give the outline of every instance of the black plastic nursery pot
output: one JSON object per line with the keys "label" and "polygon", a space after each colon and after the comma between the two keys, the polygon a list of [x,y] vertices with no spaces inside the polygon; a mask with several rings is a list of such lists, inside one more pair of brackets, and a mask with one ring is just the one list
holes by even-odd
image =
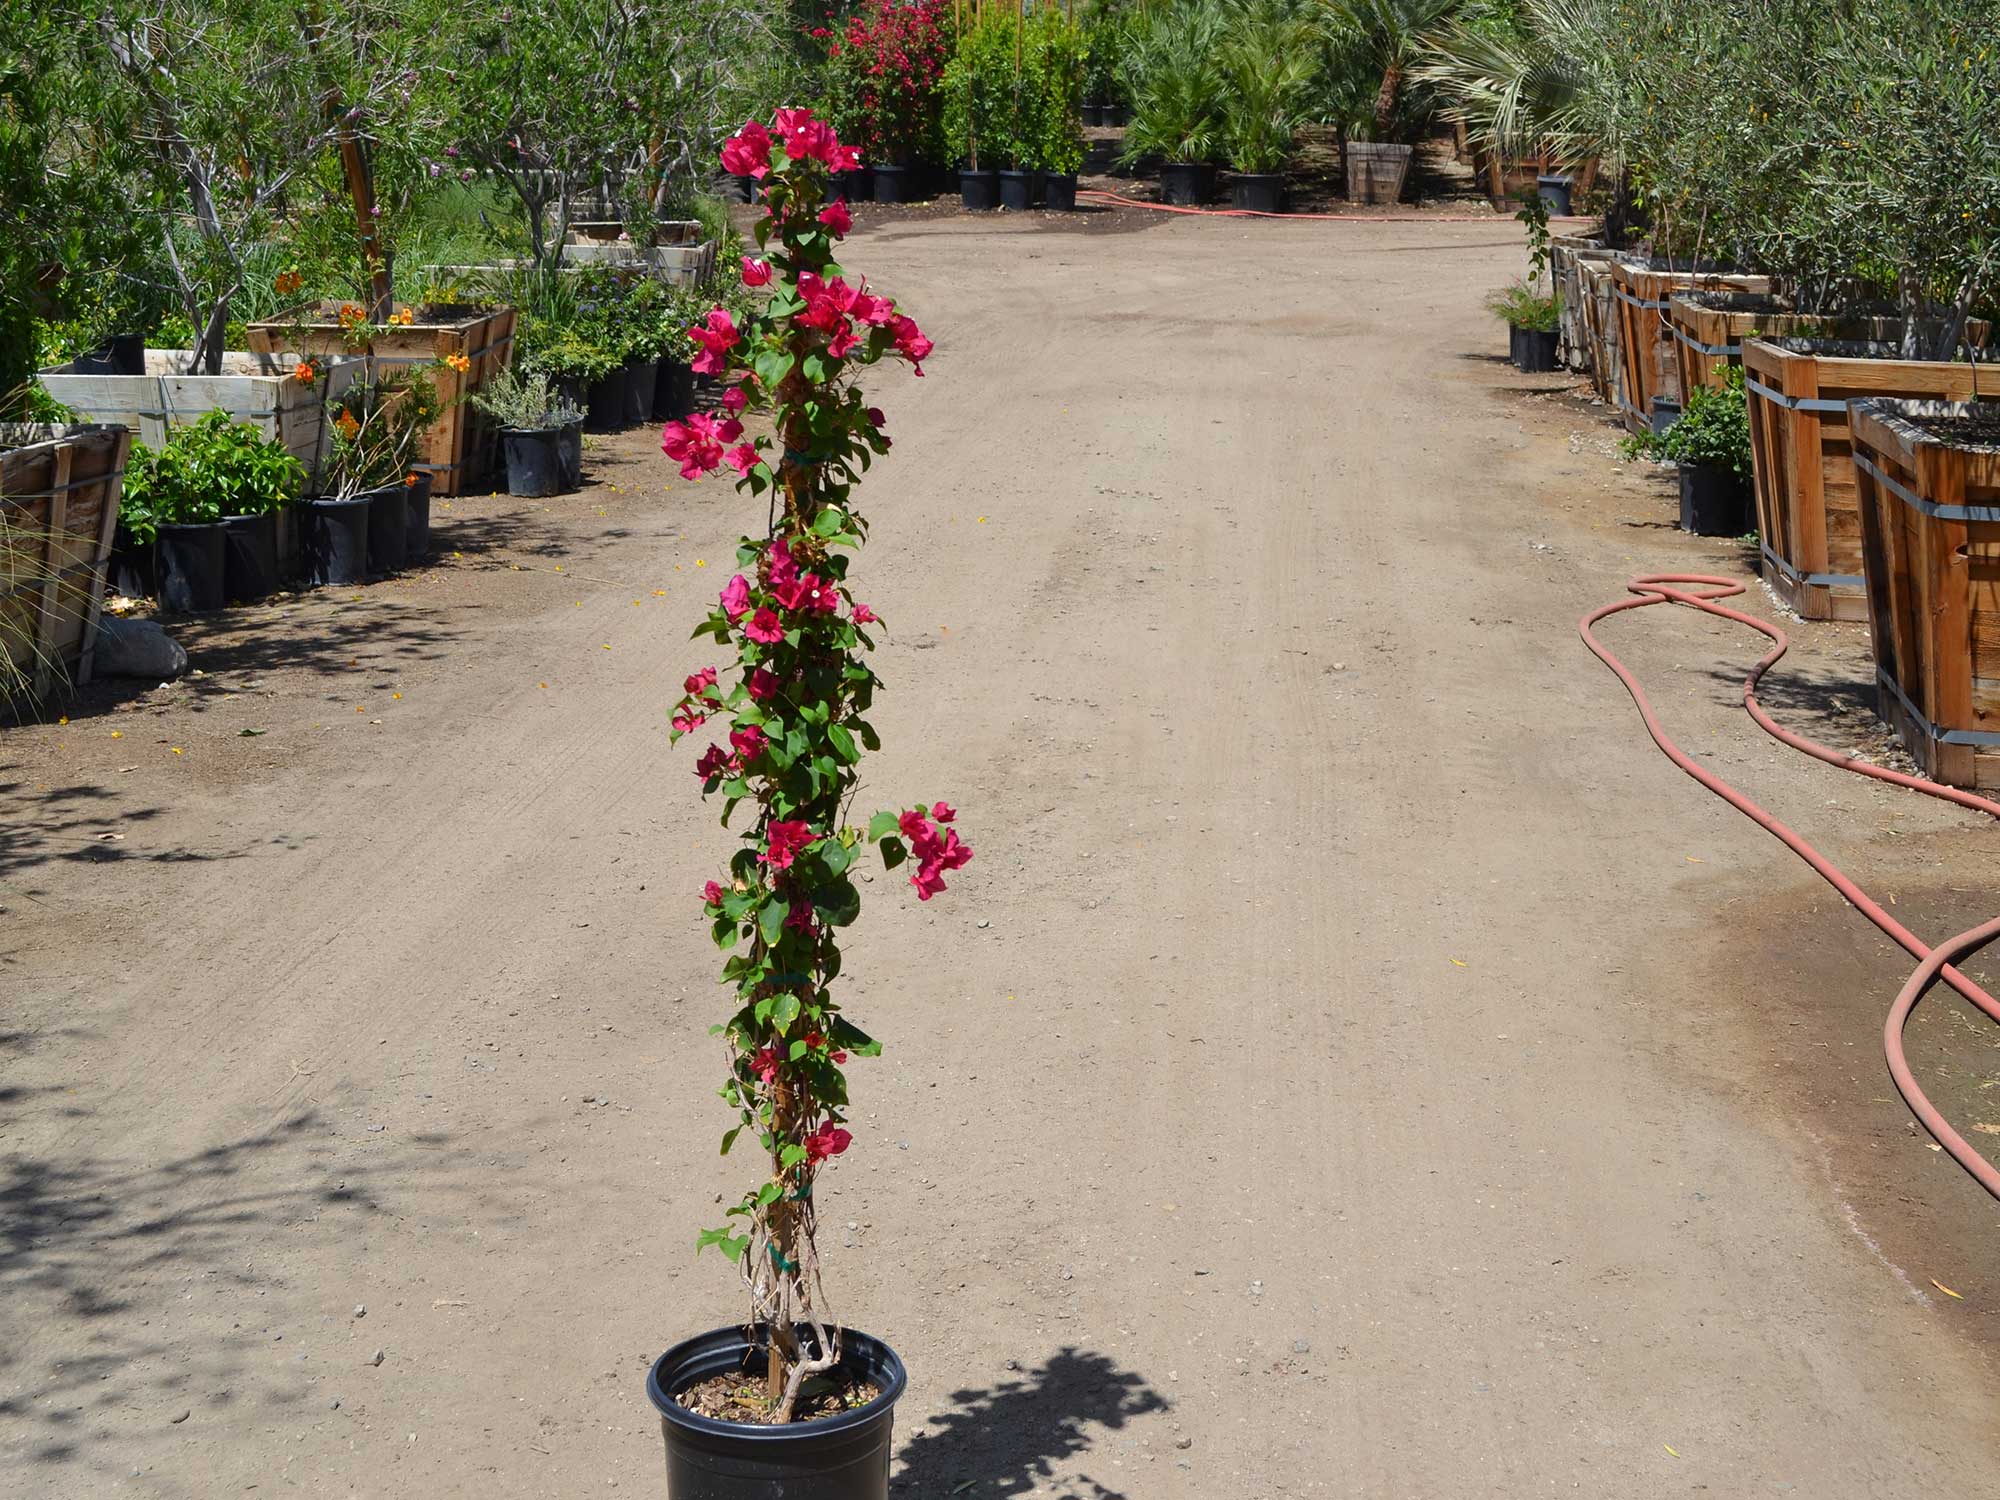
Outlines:
{"label": "black plastic nursery pot", "polygon": [[304,553],[307,581],[315,585],[346,585],[364,582],[367,574],[372,496],[364,494],[347,499],[317,498],[304,501],[306,521]]}
{"label": "black plastic nursery pot", "polygon": [[1082,122],[1087,126],[1101,126],[1105,123],[1104,118],[1104,105],[1098,101],[1085,101],[1081,108]]}
{"label": "black plastic nursery pot", "polygon": [[566,492],[580,487],[582,475],[582,424],[573,420],[559,429],[557,443],[562,475],[563,487]]}
{"label": "black plastic nursery pot", "polygon": [[144,338],[143,334],[117,334],[111,336],[95,350],[77,357],[71,365],[72,372],[83,374],[145,375]]}
{"label": "black plastic nursery pot", "polygon": [[916,201],[919,193],[922,169],[912,164],[877,164],[873,171],[873,202],[894,204]]}
{"label": "black plastic nursery pot", "polygon": [[844,175],[840,191],[851,203],[873,201],[874,166],[863,165]]}
{"label": "black plastic nursery pot", "polygon": [[999,208],[1000,199],[999,173],[991,169],[981,170],[961,169],[958,175],[962,207],[970,211],[989,211]]}
{"label": "black plastic nursery pot", "polygon": [[278,516],[272,513],[224,517],[224,577],[226,597],[231,601],[248,602],[264,598],[279,589]]}
{"label": "black plastic nursery pot", "polygon": [[502,429],[503,451],[509,494],[518,497],[543,497],[562,493],[565,469],[562,450],[563,429],[520,430]]}
{"label": "black plastic nursery pot", "polygon": [[1180,163],[1168,162],[1160,167],[1160,199],[1165,203],[1182,206],[1198,205],[1206,199],[1213,180],[1213,168],[1205,163]]}
{"label": "black plastic nursery pot", "polygon": [[[661,1416],[670,1500],[888,1500],[893,1408],[908,1378],[901,1360],[885,1343],[851,1329],[842,1332],[843,1367],[874,1384],[881,1393],[864,1407],[820,1419],[777,1426],[729,1422],[699,1415],[681,1406],[673,1396],[700,1381],[726,1372],[764,1368],[763,1347],[754,1345],[740,1325],[693,1337],[666,1351],[651,1367],[646,1384],[647,1395]],[[811,1347],[811,1329],[801,1328],[800,1337]]]}
{"label": "black plastic nursery pot", "polygon": [[1000,208],[1008,210],[1025,211],[1032,206],[1032,172],[1019,169],[1002,169],[997,173]]}
{"label": "black plastic nursery pot", "polygon": [[411,562],[420,561],[430,554],[430,506],[434,477],[430,470],[415,470],[416,482],[405,486],[406,528],[405,545],[406,559]]}
{"label": "black plastic nursery pot", "polygon": [[628,368],[621,365],[590,384],[584,398],[586,430],[595,433],[606,433],[622,430],[628,419],[628,391],[630,380]]}
{"label": "black plastic nursery pot", "polygon": [[1655,435],[1664,435],[1679,421],[1682,414],[1682,404],[1667,397],[1655,396],[1650,400],[1650,428]]}
{"label": "black plastic nursery pot", "polygon": [[407,504],[405,483],[398,481],[366,493],[372,507],[368,524],[367,557],[370,571],[376,574],[388,574],[400,570],[405,564],[407,552]]}
{"label": "black plastic nursery pot", "polygon": [[1510,330],[1510,352],[1514,365],[1524,373],[1548,373],[1556,370],[1559,335],[1556,330],[1541,330],[1517,327]]}
{"label": "black plastic nursery pot", "polygon": [[1537,194],[1551,217],[1569,217],[1572,212],[1572,200],[1573,178],[1567,175],[1539,175],[1537,179]]}
{"label": "black plastic nursery pot", "polygon": [[1232,206],[1239,210],[1275,214],[1281,212],[1285,181],[1284,174],[1246,174],[1235,174],[1231,180]]}
{"label": "black plastic nursery pot", "polygon": [[222,608],[227,600],[226,585],[225,528],[221,522],[182,524],[160,524],[157,529],[157,544],[159,599],[163,610],[176,613],[204,612]]}
{"label": "black plastic nursery pot", "polygon": [[1051,211],[1075,211],[1078,181],[1076,173],[1060,174],[1049,173],[1044,176],[1044,204]]}
{"label": "black plastic nursery pot", "polygon": [[654,391],[653,418],[661,421],[682,419],[694,411],[694,376],[690,366],[679,360],[664,356],[660,359]]}
{"label": "black plastic nursery pot", "polygon": [[108,572],[112,588],[118,594],[135,597],[152,597],[157,591],[157,562],[155,545],[138,543],[121,522],[116,528],[113,547],[108,562]]}
{"label": "black plastic nursery pot", "polygon": [[1679,467],[1680,526],[1684,531],[1701,536],[1743,536],[1752,529],[1750,485],[1732,469],[1718,465],[1682,463]]}
{"label": "black plastic nursery pot", "polygon": [[1103,108],[1102,124],[1109,127],[1122,127],[1126,125],[1128,116],[1127,106],[1122,103],[1107,103]]}
{"label": "black plastic nursery pot", "polygon": [[659,367],[658,360],[639,360],[628,363],[625,368],[627,377],[627,425],[637,425],[646,422],[650,419],[654,403]]}

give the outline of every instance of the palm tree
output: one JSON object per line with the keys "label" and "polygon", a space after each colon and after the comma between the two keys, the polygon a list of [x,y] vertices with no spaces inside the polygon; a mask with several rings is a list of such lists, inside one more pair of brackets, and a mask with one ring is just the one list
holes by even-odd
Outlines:
{"label": "palm tree", "polygon": [[1470,140],[1501,155],[1523,155],[1544,143],[1568,166],[1595,156],[1614,168],[1621,153],[1615,106],[1616,84],[1607,71],[1609,9],[1599,0],[1523,0],[1515,26],[1501,28],[1462,16],[1428,38],[1411,76],[1437,89],[1446,101],[1446,116],[1465,123]]}
{"label": "palm tree", "polygon": [[1394,132],[1397,111],[1412,70],[1424,56],[1428,37],[1454,18],[1466,0],[1325,0],[1328,16],[1335,28],[1355,38],[1381,73],[1373,110],[1376,139],[1385,140]]}

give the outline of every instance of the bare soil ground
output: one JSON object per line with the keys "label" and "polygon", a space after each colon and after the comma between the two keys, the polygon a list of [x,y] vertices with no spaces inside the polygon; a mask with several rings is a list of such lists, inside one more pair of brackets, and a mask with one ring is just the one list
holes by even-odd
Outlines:
{"label": "bare soil ground", "polygon": [[[893,1339],[914,1372],[898,1421],[899,1494],[1142,1500],[1227,1496],[1999,1496],[1997,1209],[1911,1125],[1880,1064],[1879,1021],[1909,966],[1776,844],[1672,770],[1573,627],[1636,570],[1744,568],[1742,548],[1677,536],[1663,482],[1612,460],[1610,425],[1561,379],[1515,376],[1479,300],[1521,265],[1515,226],[1147,220],[1103,237],[943,214],[864,228],[850,258],[937,333],[929,379],[883,383],[895,451],[870,480],[869,600],[890,623],[872,784],[886,800],[951,797],[980,856],[930,905],[879,877],[849,958],[851,1004],[889,1050],[857,1073],[856,1145],[823,1183],[831,1287],[847,1320]],[[729,846],[666,737],[666,707],[702,654],[686,640],[751,514],[724,485],[684,486],[637,432],[602,444],[585,494],[440,506],[436,565],[389,584],[281,602],[182,628],[202,677],[90,691],[57,723],[0,733],[0,1487],[9,1496],[549,1496],[660,1491],[658,1432],[640,1381],[662,1346],[738,1314],[730,1275],[690,1243],[752,1166],[718,1159],[715,960],[693,902]],[[1734,707],[1759,642],[1656,609],[1609,627],[1685,740],[1939,936],[1991,912],[1994,829],[1783,752]],[[1812,732],[1880,751],[1857,630],[1807,626],[1777,702]],[[2000,1123],[1993,1033],[1941,998],[1919,1011],[1912,1054],[1964,1127]]]}

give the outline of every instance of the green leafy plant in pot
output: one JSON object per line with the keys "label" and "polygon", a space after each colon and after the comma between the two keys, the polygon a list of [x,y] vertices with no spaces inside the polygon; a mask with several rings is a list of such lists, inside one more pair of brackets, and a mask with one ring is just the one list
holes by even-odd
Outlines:
{"label": "green leafy plant in pot", "polygon": [[1024,96],[1022,106],[1025,117],[1023,131],[1025,162],[1042,175],[1043,202],[1051,209],[1074,210],[1077,174],[1085,158],[1082,103],[1088,59],[1086,32],[1062,10],[1052,6],[1037,10],[1029,24],[1026,53],[1034,66],[1023,69]]}
{"label": "green leafy plant in pot", "polygon": [[1213,155],[1221,141],[1224,85],[1220,61],[1227,40],[1223,8],[1205,0],[1177,0],[1135,23],[1121,74],[1132,100],[1132,114],[1120,160],[1129,166],[1151,157],[1162,158],[1161,195],[1164,202],[1186,205],[1206,200],[1214,184]]}
{"label": "green leafy plant in pot", "polygon": [[1557,369],[1561,307],[1550,269],[1549,205],[1538,195],[1528,197],[1515,218],[1523,223],[1528,233],[1530,269],[1528,276],[1494,294],[1485,305],[1510,326],[1510,361],[1524,373],[1546,373]]}
{"label": "green leafy plant in pot", "polygon": [[1740,366],[1729,367],[1720,386],[1699,388],[1689,396],[1680,419],[1662,433],[1647,429],[1620,444],[1628,456],[1643,456],[1677,464],[1682,528],[1697,535],[1740,536],[1752,530],[1751,507],[1752,452],[1744,374]]}
{"label": "green leafy plant in pot", "polygon": [[1225,84],[1222,137],[1234,175],[1231,186],[1234,208],[1277,214],[1282,206],[1285,166],[1291,153],[1295,131],[1305,118],[1316,74],[1312,29],[1270,5],[1246,11],[1225,49],[1221,65]]}
{"label": "green leafy plant in pot", "polygon": [[509,494],[520,497],[541,497],[574,488],[580,479],[582,412],[559,392],[546,372],[530,369],[509,369],[488,383],[473,399],[475,405],[495,421],[500,428]]}
{"label": "green leafy plant in pot", "polygon": [[960,163],[960,189],[964,208],[984,212],[999,207],[999,168],[1016,166],[1021,150],[1018,132],[1013,20],[996,9],[960,29],[956,51],[941,74],[942,119],[947,151]]}
{"label": "green leafy plant in pot", "polygon": [[[724,824],[740,821],[739,847],[700,897],[734,1000],[717,1030],[728,1055],[721,1096],[735,1117],[721,1147],[754,1146],[760,1171],[720,1224],[697,1237],[732,1262],[749,1295],[745,1323],[676,1344],[653,1365],[647,1387],[666,1434],[670,1494],[678,1500],[750,1500],[782,1491],[797,1500],[887,1500],[891,1411],[906,1378],[888,1345],[843,1325],[828,1311],[816,1234],[828,1170],[853,1144],[846,1065],[881,1048],[845,1014],[833,982],[843,973],[839,937],[862,905],[854,868],[871,846],[928,901],[971,856],[946,803],[917,803],[850,821],[863,756],[880,744],[866,717],[879,682],[867,659],[881,622],[851,584],[851,561],[869,532],[856,502],[858,478],[890,449],[884,419],[859,387],[861,372],[883,361],[906,361],[918,375],[933,348],[914,320],[834,262],[847,222],[837,187],[856,154],[804,110],[780,110],[770,127],[749,121],[724,150],[758,169],[766,209],[744,277],[771,290],[742,320],[719,306],[690,332],[704,349],[698,366],[726,383],[721,409],[665,426],[662,448],[690,479],[727,467],[767,527],[741,539],[737,571],[694,633],[723,649],[724,661],[694,671],[672,716],[675,740],[722,721],[692,768],[706,796],[720,797]],[[749,437],[743,416],[767,416],[772,435]]]}
{"label": "green leafy plant in pot", "polygon": [[135,542],[158,547],[161,604],[173,611],[216,609],[229,600],[252,600],[270,594],[279,583],[277,520],[281,511],[299,497],[306,481],[306,468],[283,444],[221,411],[213,411],[192,424],[174,429],[159,450],[136,444],[129,459],[120,501],[120,524]]}

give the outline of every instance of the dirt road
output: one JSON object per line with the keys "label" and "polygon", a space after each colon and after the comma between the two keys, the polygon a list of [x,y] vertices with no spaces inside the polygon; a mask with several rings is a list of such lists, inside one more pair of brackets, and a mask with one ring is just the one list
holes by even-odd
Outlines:
{"label": "dirt road", "polygon": [[[1146,1500],[1359,1497],[2000,1496],[1994,1205],[1911,1129],[1876,1053],[1880,1016],[1908,967],[1779,848],[1666,765],[1572,625],[1639,568],[1739,566],[1736,551],[1671,535],[1656,482],[1610,461],[1604,418],[1507,371],[1479,298],[1520,265],[1513,226],[1168,223],[1108,237],[948,218],[866,231],[850,257],[939,336],[929,377],[880,389],[897,447],[866,489],[877,530],[858,574],[890,628],[873,784],[885,801],[950,797],[979,858],[929,906],[878,877],[849,956],[851,1006],[889,1050],[857,1073],[857,1142],[822,1188],[832,1288],[850,1321],[893,1338],[914,1372],[898,1421],[901,1494]],[[1,736],[0,935],[0,1489],[11,1495],[498,1497],[660,1492],[658,1435],[639,1383],[666,1342],[737,1315],[730,1276],[689,1244],[751,1167],[717,1160],[720,996],[693,895],[728,847],[667,740],[664,707],[701,654],[685,640],[746,515],[723,486],[682,487],[633,434],[603,455],[601,488],[546,509],[463,502],[433,575],[298,606],[177,689]],[[1762,645],[1654,612],[1610,628],[1685,736],[1941,936],[1988,912],[1995,831],[1777,751],[1732,712],[1733,675]],[[1938,1000],[1921,1013],[1911,1050],[1961,1122],[1993,1118],[1993,1041]],[[1853,738],[1865,640],[1830,626],[1810,631],[1790,712]]]}

